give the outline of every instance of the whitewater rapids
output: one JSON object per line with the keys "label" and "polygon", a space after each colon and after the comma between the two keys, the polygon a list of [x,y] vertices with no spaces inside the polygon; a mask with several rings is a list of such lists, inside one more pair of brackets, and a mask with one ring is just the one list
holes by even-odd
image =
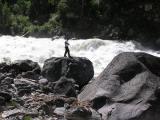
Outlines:
{"label": "whitewater rapids", "polygon": [[[39,63],[41,67],[42,67],[45,60],[51,57],[62,57],[64,54],[64,39],[60,38],[53,40],[49,38],[33,38],[31,37],[27,38],[16,36],[15,37],[11,36],[1,36],[0,39],[0,62],[6,61],[7,62],[11,62],[17,60],[19,60],[30,59]],[[131,41],[125,42],[121,42],[108,40],[94,39],[90,39],[84,40],[80,39],[78,40],[71,40],[69,41],[70,45],[70,51],[72,56],[85,57],[89,58],[93,63],[94,67],[95,75],[96,77],[107,65],[116,55],[122,52],[145,52],[160,57],[160,52],[147,49],[143,47],[142,47],[137,43]]]}

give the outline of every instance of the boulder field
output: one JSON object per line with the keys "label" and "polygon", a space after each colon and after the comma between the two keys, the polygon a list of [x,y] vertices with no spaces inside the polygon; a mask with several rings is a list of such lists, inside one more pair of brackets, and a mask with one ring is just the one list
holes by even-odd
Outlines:
{"label": "boulder field", "polygon": [[71,120],[159,120],[160,116],[160,58],[146,53],[123,52],[116,56],[98,77],[93,79],[94,73],[92,62],[86,58],[78,57],[69,58],[63,57],[54,57],[46,60],[42,69],[40,67],[37,63],[30,60],[19,60],[12,63],[0,63],[0,120]]}
{"label": "boulder field", "polygon": [[[76,57],[69,58],[63,57],[57,58],[51,58],[45,61],[43,68],[41,69],[38,63],[34,62],[30,60],[19,60],[12,63],[0,63],[0,120],[41,120],[49,120],[54,119],[63,120],[68,118],[64,118],[64,113],[67,117],[69,113],[73,116],[71,112],[67,112],[68,114],[65,114],[65,111],[70,111],[69,107],[64,106],[74,106],[73,110],[79,113],[84,109],[83,115],[87,115],[88,118],[92,118],[93,115],[88,115],[89,110],[83,106],[79,106],[78,102],[76,98],[82,88],[93,78],[94,72],[92,62],[86,58]],[[97,116],[100,117],[100,114],[92,109]],[[79,109],[79,108],[83,109],[80,112]],[[75,118],[79,118],[79,116]]]}

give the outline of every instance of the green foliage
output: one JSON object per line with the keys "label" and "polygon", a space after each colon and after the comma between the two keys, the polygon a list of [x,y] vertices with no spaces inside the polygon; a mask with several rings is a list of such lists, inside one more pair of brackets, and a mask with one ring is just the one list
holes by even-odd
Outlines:
{"label": "green foliage", "polygon": [[24,116],[23,120],[31,120],[33,119],[29,116]]}
{"label": "green foliage", "polygon": [[[142,36],[141,33],[148,36],[148,33],[153,33],[153,36],[158,35],[159,37],[160,31],[159,23],[160,17],[160,2],[157,0],[148,2],[148,0],[143,1],[129,0],[122,0],[124,1],[119,0],[113,1],[115,0],[0,0],[0,34],[4,34],[21,35],[28,33],[33,35],[34,33],[39,35],[43,34],[50,35],[58,28],[62,29],[62,31],[68,29],[72,28],[71,32],[72,31],[91,31],[97,29],[98,33],[100,31],[104,32],[101,34],[106,34],[110,35],[109,32],[118,31],[116,35],[118,34],[121,38],[125,38],[126,35],[131,36],[135,36],[131,33],[137,32],[137,35]],[[128,32],[132,30],[134,32]]]}
{"label": "green foliage", "polygon": [[59,1],[60,0],[48,0],[48,3],[56,6],[57,4],[58,6]]}
{"label": "green foliage", "polygon": [[48,0],[21,0],[7,1],[3,2],[0,0],[0,27],[1,31],[0,32],[7,34],[13,34],[11,35],[17,34],[21,35],[27,32],[29,33],[36,32],[47,32],[45,33],[50,34],[58,27],[64,27],[75,25],[87,20],[91,20],[94,21],[94,20],[99,13],[98,9],[100,0]]}
{"label": "green foliage", "polygon": [[51,14],[51,16],[48,22],[47,23],[53,28],[58,26],[62,26],[61,25],[58,21],[59,21],[59,15],[57,14]]}
{"label": "green foliage", "polygon": [[18,34],[23,34],[28,31],[28,30],[32,24],[29,22],[29,17],[28,16],[18,15],[12,15],[11,18],[11,22],[12,20],[11,25],[11,31]]}
{"label": "green foliage", "polygon": [[11,13],[10,9],[7,4],[8,3],[5,3],[2,8],[1,15],[2,13],[2,24],[7,25],[9,25],[10,17]]}
{"label": "green foliage", "polygon": [[9,28],[11,20],[10,18],[11,14],[11,11],[7,3],[5,3],[3,4],[1,0],[0,2],[0,28],[2,32],[6,33],[8,28]]}
{"label": "green foliage", "polygon": [[55,28],[56,29],[58,27],[62,26],[61,25],[58,21],[59,17],[60,16],[56,14],[52,14],[50,18],[47,23],[46,23],[39,27],[39,32],[49,34],[47,35],[51,35]]}
{"label": "green foliage", "polygon": [[67,4],[67,0],[60,0],[59,4],[58,2],[57,11],[58,11],[60,15],[64,15],[68,12],[69,6]]}
{"label": "green foliage", "polygon": [[[15,101],[11,101],[7,103],[7,106],[10,106],[17,107],[17,103]],[[7,61],[8,61],[8,60],[7,59]]]}
{"label": "green foliage", "polygon": [[17,0],[17,3],[13,5],[12,10],[13,8],[13,12],[14,14],[25,15],[29,15],[29,11],[31,6],[31,1],[27,0]]}
{"label": "green foliage", "polygon": [[[48,0],[32,0],[31,3],[29,15],[30,19],[33,23],[36,21],[36,24],[42,25],[43,24],[49,20],[50,14],[55,13],[55,6],[54,3],[56,2],[52,1],[49,2]],[[55,2],[53,3],[51,2]]]}

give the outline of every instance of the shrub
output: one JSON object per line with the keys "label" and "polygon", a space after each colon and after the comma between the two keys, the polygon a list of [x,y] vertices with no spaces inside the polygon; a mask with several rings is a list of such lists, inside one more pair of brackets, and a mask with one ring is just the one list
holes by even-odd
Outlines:
{"label": "shrub", "polygon": [[27,32],[29,31],[27,30],[30,30],[32,25],[29,20],[29,17],[28,16],[18,15],[12,15],[11,18],[11,28],[10,29],[12,30],[10,31],[18,34],[22,34],[21,35]]}

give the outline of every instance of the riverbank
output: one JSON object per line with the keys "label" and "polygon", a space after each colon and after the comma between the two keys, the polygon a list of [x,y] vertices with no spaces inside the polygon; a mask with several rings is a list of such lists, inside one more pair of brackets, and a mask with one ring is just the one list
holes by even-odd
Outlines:
{"label": "riverbank", "polygon": [[70,58],[64,57],[53,57],[46,60],[42,69],[40,67],[37,62],[29,60],[20,60],[10,63],[5,63],[7,62],[0,63],[0,118],[3,120],[13,120],[13,119],[30,120],[103,120],[109,119],[110,120],[149,120],[147,119],[159,120],[159,104],[160,106],[159,97],[159,88],[160,84],[159,80],[160,58],[143,52],[123,52],[114,57],[110,63],[106,67],[96,78],[93,78],[94,71],[93,68],[92,63],[89,59],[82,57],[74,57]]}
{"label": "riverbank", "polygon": [[[39,63],[40,66],[42,67],[45,60],[51,57],[62,57],[64,54],[64,38],[57,38],[53,40],[50,38],[35,38],[31,37],[25,38],[27,37],[13,36],[1,36],[0,39],[1,46],[0,49],[0,60],[1,62],[5,61],[10,62],[20,59],[18,60],[30,59]],[[110,40],[104,40],[95,38],[93,39],[86,39],[88,40],[83,39],[69,40],[70,46],[70,51],[72,56],[78,56],[85,57],[89,58],[92,62],[95,70],[95,76],[97,76],[113,58],[114,57],[118,54],[122,52],[144,52],[157,56],[159,56],[159,51],[149,49],[140,45],[140,44],[133,41],[126,41],[122,42],[115,40],[114,41]]]}

